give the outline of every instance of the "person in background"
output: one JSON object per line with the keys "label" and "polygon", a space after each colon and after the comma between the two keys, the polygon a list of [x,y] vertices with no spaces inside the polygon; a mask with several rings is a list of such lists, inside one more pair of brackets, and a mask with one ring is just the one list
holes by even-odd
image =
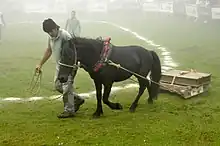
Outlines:
{"label": "person in background", "polygon": [[71,17],[68,19],[67,19],[65,27],[65,30],[69,32],[73,37],[80,37],[81,30],[81,26],[79,21],[76,17],[76,12],[74,11],[71,12]]}
{"label": "person in background", "polygon": [[4,13],[0,12],[0,43],[2,40],[2,29],[5,25],[4,16],[3,18],[3,14]]}

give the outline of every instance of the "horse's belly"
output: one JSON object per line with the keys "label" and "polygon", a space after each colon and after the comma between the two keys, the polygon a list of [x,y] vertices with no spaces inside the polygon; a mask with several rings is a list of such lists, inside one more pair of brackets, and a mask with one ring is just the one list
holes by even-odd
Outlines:
{"label": "horse's belly", "polygon": [[101,75],[104,80],[107,79],[107,80],[111,80],[115,82],[118,82],[123,81],[131,77],[132,74],[129,73],[121,69],[117,69],[116,67],[111,66],[107,66],[103,68],[101,72]]}
{"label": "horse's belly", "polygon": [[122,70],[119,71],[115,74],[114,81],[117,82],[123,81],[131,77],[133,75],[125,71],[120,71]]}
{"label": "horse's belly", "polygon": [[119,77],[114,80],[114,82],[120,82],[125,80],[131,77],[129,76],[125,77]]}

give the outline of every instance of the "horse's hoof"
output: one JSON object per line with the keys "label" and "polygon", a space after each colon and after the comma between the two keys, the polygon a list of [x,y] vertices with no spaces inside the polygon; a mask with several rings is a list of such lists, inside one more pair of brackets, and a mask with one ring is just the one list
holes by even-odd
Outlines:
{"label": "horse's hoof", "polygon": [[148,104],[153,104],[153,100],[152,99],[148,99]]}
{"label": "horse's hoof", "polygon": [[122,110],[123,108],[121,104],[120,103],[116,103],[116,109],[118,110]]}
{"label": "horse's hoof", "polygon": [[129,109],[130,112],[133,113],[135,112],[137,105],[138,104],[132,104],[130,108]]}
{"label": "horse's hoof", "polygon": [[101,115],[103,115],[103,112],[95,112],[93,115],[94,120],[95,119],[100,118]]}
{"label": "horse's hoof", "polygon": [[96,119],[100,118],[100,115],[94,113],[92,117],[94,118],[92,119]]}
{"label": "horse's hoof", "polygon": [[93,114],[92,119],[99,119],[100,117],[101,116],[94,115]]}
{"label": "horse's hoof", "polygon": [[132,114],[133,112],[134,114],[135,110],[134,108],[130,108],[129,110]]}

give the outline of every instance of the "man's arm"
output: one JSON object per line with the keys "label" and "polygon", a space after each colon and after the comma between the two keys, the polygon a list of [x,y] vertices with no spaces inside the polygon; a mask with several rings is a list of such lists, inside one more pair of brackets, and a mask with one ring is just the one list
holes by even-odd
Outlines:
{"label": "man's arm", "polygon": [[42,66],[50,57],[52,53],[52,51],[49,41],[48,42],[48,47],[45,52],[43,57],[42,60],[41,60],[39,65]]}

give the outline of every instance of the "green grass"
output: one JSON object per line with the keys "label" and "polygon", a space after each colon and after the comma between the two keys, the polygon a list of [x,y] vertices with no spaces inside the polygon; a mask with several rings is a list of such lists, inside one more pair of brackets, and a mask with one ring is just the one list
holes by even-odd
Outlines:
{"label": "green grass", "polygon": [[[113,95],[111,101],[123,103],[124,111],[113,111],[104,105],[104,116],[99,119],[92,119],[91,116],[96,107],[96,100],[91,99],[87,100],[85,104],[79,111],[76,117],[72,119],[60,120],[56,118],[56,114],[63,110],[62,102],[45,100],[36,102],[18,103],[0,103],[0,145],[58,145],[62,143],[66,145],[155,145],[197,145],[201,146],[214,145],[220,145],[219,135],[220,133],[220,109],[218,96],[220,92],[219,47],[220,29],[213,24],[207,25],[194,23],[184,19],[162,16],[147,16],[144,18],[136,17],[132,22],[130,18],[125,19],[107,18],[114,21],[137,32],[141,35],[153,40],[158,44],[165,46],[171,53],[172,58],[181,65],[177,68],[184,69],[194,68],[202,72],[209,72],[213,74],[212,81],[212,86],[208,93],[193,98],[188,100],[184,100],[175,95],[165,94],[160,94],[159,98],[154,105],[146,105],[147,91],[142,97],[136,112],[132,114],[127,111],[137,92],[137,89],[128,90],[119,92]],[[46,46],[46,40],[47,36],[43,33],[39,25],[29,25],[23,24],[19,26],[12,25],[7,27],[7,34],[4,41],[0,46],[1,53],[0,54],[0,97],[17,96],[26,98],[32,95],[25,92],[32,75],[34,67],[39,61]],[[93,37],[102,36],[111,36],[113,43],[122,45],[129,44],[139,44],[148,47],[144,42],[139,40],[127,33],[108,25],[92,23],[83,25],[83,36],[89,36]],[[57,94],[53,89],[54,62],[51,60],[43,67],[43,83],[40,95],[47,96]],[[80,70],[75,81],[76,91],[80,93],[94,90],[92,81],[84,71]],[[125,84],[132,81],[129,80],[118,84]]]}

